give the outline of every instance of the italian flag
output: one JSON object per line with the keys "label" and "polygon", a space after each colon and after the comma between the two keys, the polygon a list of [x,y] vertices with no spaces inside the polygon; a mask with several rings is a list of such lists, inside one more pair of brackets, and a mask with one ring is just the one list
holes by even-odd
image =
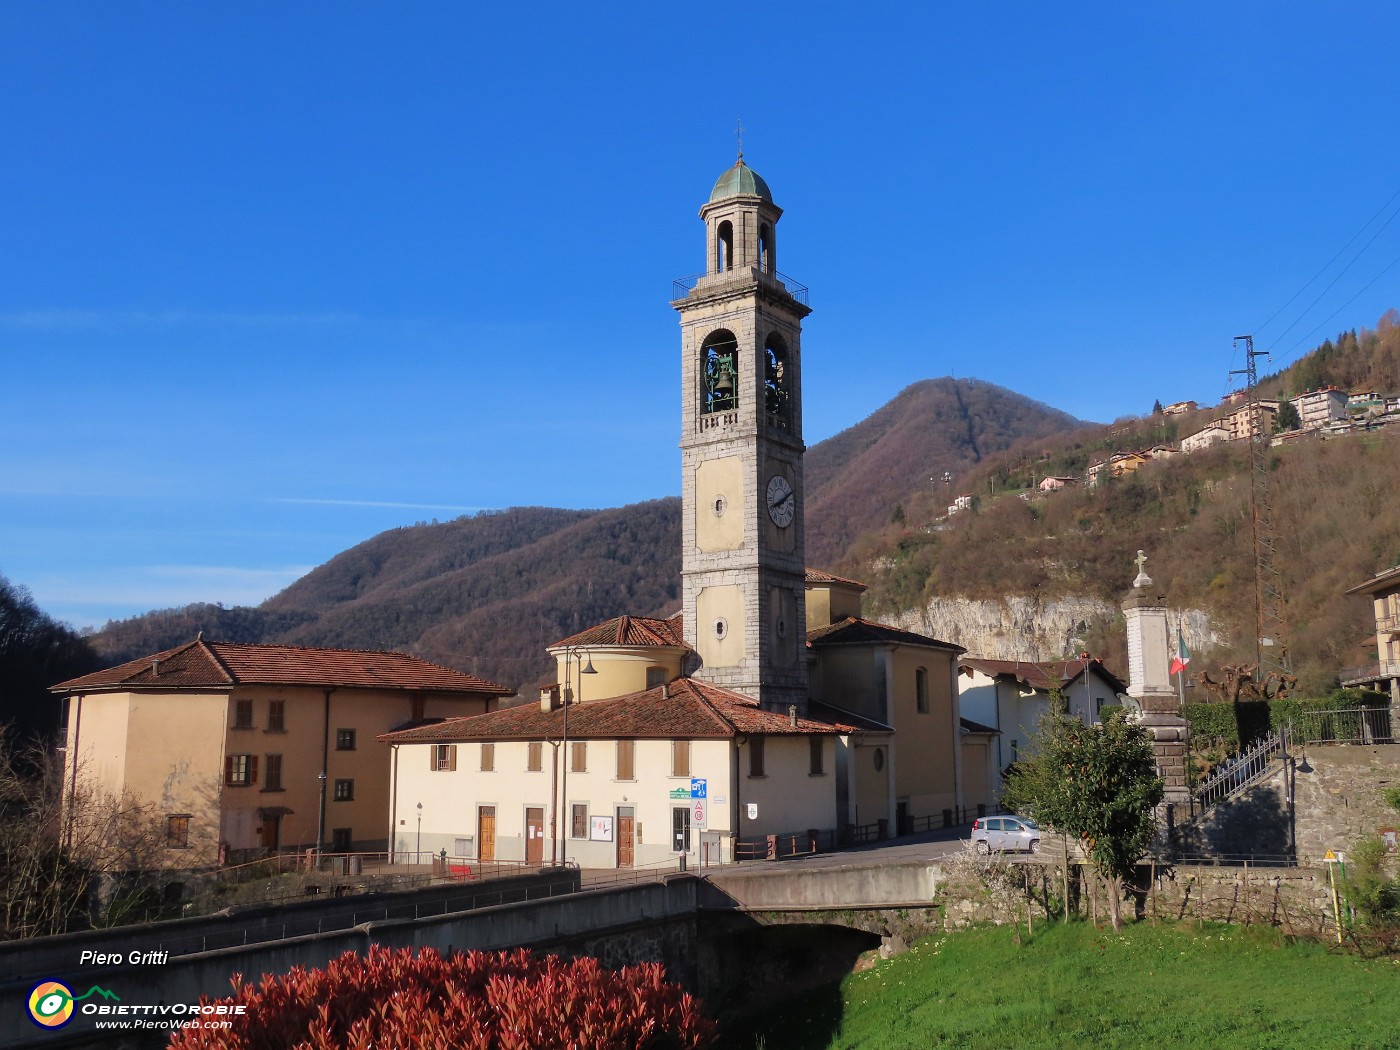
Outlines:
{"label": "italian flag", "polygon": [[1180,624],[1178,624],[1177,653],[1169,669],[1169,675],[1174,675],[1182,672],[1190,661],[1190,653],[1182,635]]}

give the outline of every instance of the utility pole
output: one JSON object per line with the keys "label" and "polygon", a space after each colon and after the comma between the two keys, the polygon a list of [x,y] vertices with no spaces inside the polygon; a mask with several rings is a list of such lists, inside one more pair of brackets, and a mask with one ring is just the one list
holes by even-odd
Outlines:
{"label": "utility pole", "polygon": [[1251,464],[1250,506],[1255,565],[1255,620],[1256,682],[1265,680],[1265,664],[1286,675],[1292,672],[1282,581],[1276,564],[1277,536],[1273,523],[1268,458],[1270,439],[1258,393],[1257,356],[1269,356],[1268,352],[1255,350],[1252,335],[1244,335],[1234,338],[1234,348],[1245,345],[1246,368],[1231,371],[1231,375],[1244,375],[1247,381],[1247,427]]}

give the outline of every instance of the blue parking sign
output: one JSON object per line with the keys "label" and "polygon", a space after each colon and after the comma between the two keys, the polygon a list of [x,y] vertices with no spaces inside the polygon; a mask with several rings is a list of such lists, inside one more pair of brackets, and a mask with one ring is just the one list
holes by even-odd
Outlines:
{"label": "blue parking sign", "polygon": [[703,799],[707,798],[707,779],[703,778],[691,778],[691,798],[696,799]]}

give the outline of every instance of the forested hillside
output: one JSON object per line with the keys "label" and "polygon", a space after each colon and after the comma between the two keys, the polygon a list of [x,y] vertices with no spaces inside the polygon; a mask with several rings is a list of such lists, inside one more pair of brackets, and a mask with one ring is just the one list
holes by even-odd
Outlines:
{"label": "forested hillside", "polygon": [[858,537],[900,515],[908,501],[936,486],[942,499],[947,493],[940,480],[945,471],[959,476],[1020,441],[1063,432],[1082,424],[1071,416],[993,384],[971,379],[942,378],[914,383],[865,420],[814,446],[806,455],[808,563],[820,566],[833,563],[842,557]]}

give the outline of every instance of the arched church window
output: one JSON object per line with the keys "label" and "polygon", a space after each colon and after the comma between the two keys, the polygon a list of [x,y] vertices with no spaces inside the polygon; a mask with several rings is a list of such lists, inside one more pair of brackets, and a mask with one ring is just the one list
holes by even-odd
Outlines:
{"label": "arched church window", "polygon": [[730,412],[738,407],[738,352],[737,339],[728,330],[720,329],[708,336],[702,345],[701,364],[703,390],[702,409],[703,413]]}
{"label": "arched church window", "polygon": [[716,239],[716,271],[721,272],[732,270],[734,263],[733,253],[734,247],[734,240],[733,227],[731,221],[725,220],[718,225]]}
{"label": "arched church window", "polygon": [[765,408],[768,414],[786,421],[789,417],[791,388],[791,379],[788,350],[785,342],[778,333],[771,333],[765,342],[764,349],[765,366],[764,383]]}
{"label": "arched church window", "polygon": [[776,272],[774,233],[773,228],[767,223],[761,223],[759,229],[758,247],[759,251],[759,266],[762,272],[772,274]]}

